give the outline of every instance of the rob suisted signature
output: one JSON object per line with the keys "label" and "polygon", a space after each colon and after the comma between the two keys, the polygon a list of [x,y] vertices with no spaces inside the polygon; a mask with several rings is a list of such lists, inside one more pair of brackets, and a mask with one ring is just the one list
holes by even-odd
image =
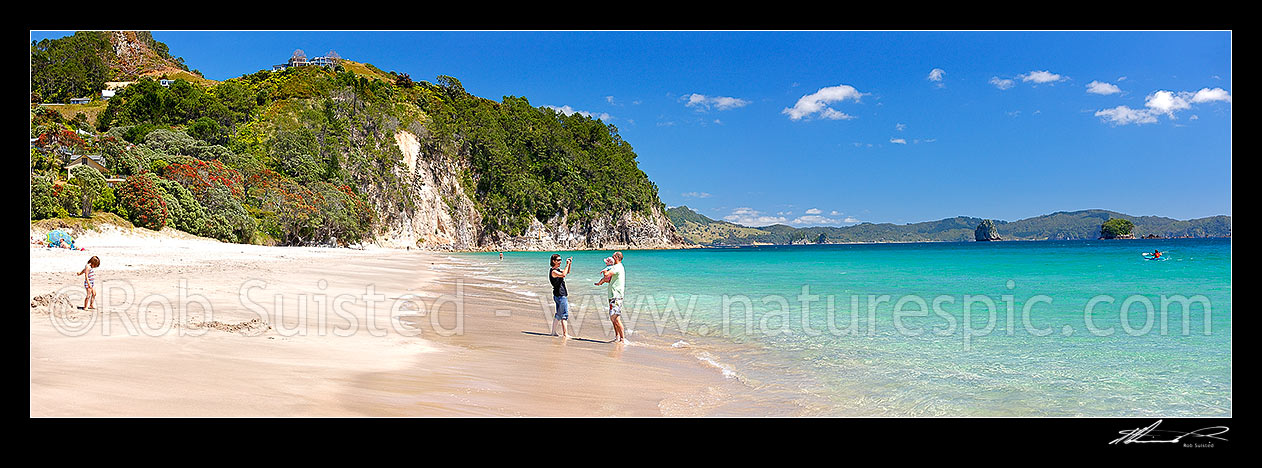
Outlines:
{"label": "rob suisted signature", "polygon": [[[1119,431],[1122,436],[1110,442],[1110,444],[1153,443],[1180,443],[1185,438],[1208,439],[1226,441],[1227,439],[1218,436],[1228,431],[1227,426],[1213,426],[1186,432],[1156,429],[1163,421],[1159,420],[1146,427]],[[1167,437],[1163,439],[1157,437]]]}

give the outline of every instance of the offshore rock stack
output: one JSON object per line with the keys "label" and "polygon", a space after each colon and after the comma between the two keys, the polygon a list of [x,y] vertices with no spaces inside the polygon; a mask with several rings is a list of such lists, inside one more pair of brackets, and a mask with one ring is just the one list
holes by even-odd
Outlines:
{"label": "offshore rock stack", "polygon": [[984,219],[978,226],[975,231],[975,241],[998,241],[1003,239],[997,234],[997,230],[992,220]]}

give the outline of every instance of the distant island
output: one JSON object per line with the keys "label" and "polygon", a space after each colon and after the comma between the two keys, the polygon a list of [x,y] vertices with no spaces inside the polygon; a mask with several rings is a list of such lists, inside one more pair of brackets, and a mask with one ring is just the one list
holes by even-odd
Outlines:
{"label": "distant island", "polygon": [[[1135,226],[1133,222],[1123,218],[1110,218],[1101,224],[1100,239],[1131,239],[1135,238],[1134,233]],[[1154,234],[1148,234],[1151,236]]]}
{"label": "distant island", "polygon": [[1156,216],[1134,216],[1106,210],[1088,210],[1054,213],[1010,222],[963,216],[932,221],[899,225],[890,223],[865,223],[842,227],[815,227],[797,228],[781,224],[759,227],[751,227],[709,218],[685,206],[671,207],[666,212],[679,234],[689,241],[700,245],[717,246],[771,244],[832,243],[923,242],[955,242],[976,241],[981,234],[989,240],[1065,240],[1098,239],[1103,237],[1102,226],[1111,219],[1121,220],[1132,224],[1127,233],[1133,237],[1152,238],[1172,238],[1231,237],[1231,217],[1223,215],[1187,220],[1180,220]]}
{"label": "distant island", "polygon": [[975,230],[974,236],[976,241],[996,241],[1003,239],[998,235],[997,230],[992,220],[986,219],[981,222]]}

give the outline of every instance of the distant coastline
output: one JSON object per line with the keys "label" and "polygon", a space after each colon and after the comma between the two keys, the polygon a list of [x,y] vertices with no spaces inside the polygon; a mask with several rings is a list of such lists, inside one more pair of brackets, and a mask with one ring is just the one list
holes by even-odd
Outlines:
{"label": "distant coastline", "polygon": [[667,209],[667,214],[680,236],[693,243],[701,245],[763,245],[916,242],[975,242],[979,225],[987,221],[992,221],[989,242],[1002,242],[1020,240],[1093,240],[1102,238],[1101,225],[1109,219],[1123,219],[1132,222],[1134,238],[1185,238],[1231,237],[1231,216],[1223,215],[1187,220],[1180,220],[1156,216],[1134,216],[1107,210],[1064,211],[1013,221],[991,220],[962,216],[934,221],[904,224],[882,223],[862,223],[843,227],[819,226],[798,228],[782,224],[753,227],[710,218],[683,205]]}
{"label": "distant coastline", "polygon": [[1214,239],[1231,239],[1230,235],[1225,236],[1207,236],[1195,237],[1187,236],[1183,237],[1131,238],[1106,239],[1102,238],[1092,239],[1015,239],[999,241],[980,242],[973,240],[934,240],[912,241],[863,241],[816,243],[782,244],[767,243],[747,244],[723,244],[701,245],[692,248],[732,248],[778,246],[808,246],[831,245],[857,245],[880,244],[926,244],[959,243],[1000,244],[1014,242],[1047,242],[1051,241],[1060,242],[1120,241],[1135,240],[1146,240],[1150,241],[1161,240]]}

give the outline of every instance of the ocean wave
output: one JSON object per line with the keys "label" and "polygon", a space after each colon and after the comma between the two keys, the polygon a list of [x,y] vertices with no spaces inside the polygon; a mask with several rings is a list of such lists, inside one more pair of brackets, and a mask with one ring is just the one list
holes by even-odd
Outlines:
{"label": "ocean wave", "polygon": [[702,351],[694,355],[696,358],[705,363],[720,370],[720,371],[724,377],[742,380],[741,376],[731,367],[718,361],[714,356],[707,352]]}

